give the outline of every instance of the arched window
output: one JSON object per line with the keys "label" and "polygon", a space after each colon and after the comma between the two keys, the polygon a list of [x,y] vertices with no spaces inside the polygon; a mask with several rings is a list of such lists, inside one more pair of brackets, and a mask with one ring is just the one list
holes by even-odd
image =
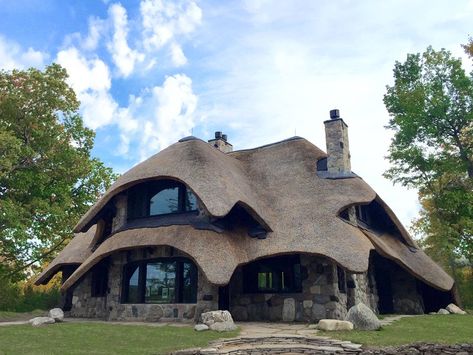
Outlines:
{"label": "arched window", "polygon": [[198,209],[197,198],[185,185],[179,182],[170,180],[157,181],[147,182],[133,187],[128,190],[128,219],[134,219],[138,218],[196,211]]}
{"label": "arched window", "polygon": [[185,258],[159,258],[161,259],[146,260],[127,264],[124,269],[123,300],[124,303],[158,303],[162,304],[171,303],[195,303],[197,298],[197,268],[193,262]]}

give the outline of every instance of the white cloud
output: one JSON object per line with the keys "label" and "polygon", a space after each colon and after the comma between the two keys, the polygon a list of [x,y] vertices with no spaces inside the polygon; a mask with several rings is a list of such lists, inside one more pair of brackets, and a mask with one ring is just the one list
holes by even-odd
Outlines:
{"label": "white cloud", "polygon": [[189,34],[194,31],[201,22],[202,18],[202,11],[195,1],[189,0],[182,0],[174,2],[159,0],[143,0],[140,4],[140,12],[142,17],[143,35],[143,45],[149,51],[156,50],[171,42],[177,36]]}
{"label": "white cloud", "polygon": [[85,58],[75,47],[71,47],[61,51],[57,55],[56,61],[66,69],[69,75],[68,82],[75,91],[81,103],[81,107],[84,121],[87,126],[94,129],[107,125],[113,122],[115,112],[118,106],[110,94],[111,80],[110,73],[107,65],[100,58],[89,59]]}
{"label": "white cloud", "polygon": [[128,30],[128,24],[127,13],[124,7],[120,4],[112,4],[108,10],[109,15],[113,28],[113,32],[112,40],[107,45],[113,61],[119,70],[120,74],[125,77],[129,76],[133,71],[136,63],[143,61],[144,55],[135,50],[133,50],[129,47],[127,42]]}
{"label": "white cloud", "polygon": [[296,132],[325,150],[324,123],[331,108],[339,108],[349,127],[353,170],[364,178],[397,213],[407,226],[418,210],[416,191],[396,186],[381,176],[388,166],[384,158],[387,153],[391,135],[383,126],[388,122],[389,117],[383,104],[384,85],[392,83],[392,69],[396,60],[403,60],[407,53],[423,51],[431,43],[435,48],[460,49],[459,44],[465,42],[470,24],[465,18],[460,21],[457,15],[465,10],[465,2],[429,4],[425,1],[378,2],[374,1],[343,1],[342,4],[328,1],[309,2],[305,1],[279,2],[263,0],[247,0],[239,7],[221,6],[213,15],[207,15],[201,33],[197,38],[198,43],[207,48],[200,65],[213,74],[199,79],[199,106],[196,117],[207,117],[201,131],[226,130],[232,143],[238,149],[251,147],[287,138]]}
{"label": "white cloud", "polygon": [[171,54],[171,58],[174,65],[177,67],[185,65],[187,63],[187,59],[184,54],[182,49],[177,43],[173,42],[170,47]]}
{"label": "white cloud", "polygon": [[129,153],[129,143],[137,144],[138,159],[143,160],[185,136],[189,135],[195,124],[194,118],[197,102],[197,97],[193,92],[191,79],[182,74],[166,77],[162,86],[157,86],[144,90],[139,97],[131,96],[127,107],[119,110],[117,123],[121,131],[120,155]]}
{"label": "white cloud", "polygon": [[0,35],[0,69],[6,70],[21,69],[25,69],[31,67],[42,68],[45,62],[48,57],[48,54],[40,51],[35,50],[31,47],[25,50],[19,44]]}

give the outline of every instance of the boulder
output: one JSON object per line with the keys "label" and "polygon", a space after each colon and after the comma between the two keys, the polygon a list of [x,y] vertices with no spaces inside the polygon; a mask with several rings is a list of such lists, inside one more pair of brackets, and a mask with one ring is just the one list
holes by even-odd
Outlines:
{"label": "boulder", "polygon": [[32,326],[41,326],[47,324],[51,324],[55,323],[55,322],[54,318],[48,317],[36,317],[34,318],[29,320]]}
{"label": "boulder", "polygon": [[62,309],[60,308],[54,308],[49,311],[49,317],[54,319],[56,323],[57,322],[62,322],[64,319],[64,313]]}
{"label": "boulder", "polygon": [[220,332],[232,331],[237,329],[237,328],[233,321],[226,321],[222,322],[217,322],[210,325],[209,328],[212,330]]}
{"label": "boulder", "polygon": [[467,314],[466,312],[456,305],[452,303],[446,307],[446,310],[453,314]]}
{"label": "boulder", "polygon": [[202,331],[208,330],[210,328],[207,325],[203,324],[197,324],[194,326],[194,330],[199,332]]}
{"label": "boulder", "polygon": [[294,298],[286,298],[284,300],[282,312],[282,317],[283,321],[288,322],[293,322],[295,319],[296,311],[295,306],[295,302]]}
{"label": "boulder", "polygon": [[358,330],[378,330],[381,326],[381,324],[375,313],[368,307],[364,303],[359,303],[349,309],[348,313],[345,319],[353,324],[354,328]]}
{"label": "boulder", "polygon": [[202,322],[211,329],[219,332],[228,331],[232,331],[238,328],[234,324],[231,313],[227,311],[223,311],[214,311],[206,312],[201,314]]}
{"label": "boulder", "polygon": [[322,319],[318,322],[317,327],[317,329],[327,331],[352,330],[353,330],[353,325],[351,322],[332,319]]}
{"label": "boulder", "polygon": [[450,314],[451,313],[447,310],[442,308],[437,312],[437,314],[446,315]]}
{"label": "boulder", "polygon": [[232,322],[233,324],[233,319],[230,313],[231,312],[219,310],[217,311],[212,311],[206,312],[201,314],[202,323],[208,326],[215,323],[224,322]]}

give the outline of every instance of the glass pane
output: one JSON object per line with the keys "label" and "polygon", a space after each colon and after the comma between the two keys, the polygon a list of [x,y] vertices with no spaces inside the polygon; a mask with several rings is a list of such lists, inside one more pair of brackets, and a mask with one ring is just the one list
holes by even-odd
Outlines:
{"label": "glass pane", "polygon": [[197,271],[195,265],[191,263],[187,262],[183,262],[183,292],[182,303],[195,303],[197,298]]}
{"label": "glass pane", "polygon": [[258,273],[258,289],[262,289],[260,290],[266,289],[266,273],[260,273],[262,272]]}
{"label": "glass pane", "polygon": [[178,187],[171,188],[162,190],[153,196],[150,200],[150,216],[171,213],[178,212]]}
{"label": "glass pane", "polygon": [[134,268],[127,270],[129,271],[128,275],[131,275],[129,279],[128,285],[128,289],[127,302],[132,303],[138,303],[139,301],[139,291],[138,287],[139,279],[139,267],[137,266],[132,267]]}
{"label": "glass pane", "polygon": [[198,209],[196,196],[188,189],[186,189],[184,205],[184,210],[187,211],[193,211]]}
{"label": "glass pane", "polygon": [[156,262],[158,263],[147,264],[146,270],[145,303],[175,303],[176,271],[176,262]]}

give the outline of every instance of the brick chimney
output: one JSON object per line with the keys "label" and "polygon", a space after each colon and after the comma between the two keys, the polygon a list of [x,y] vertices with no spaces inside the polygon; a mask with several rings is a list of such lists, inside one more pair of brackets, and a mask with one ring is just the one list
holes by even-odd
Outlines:
{"label": "brick chimney", "polygon": [[215,134],[215,138],[207,141],[207,142],[215,148],[225,153],[231,152],[233,151],[233,147],[227,140],[227,135],[222,133],[221,131],[216,131]]}
{"label": "brick chimney", "polygon": [[351,168],[349,144],[348,133],[348,126],[341,117],[338,109],[330,110],[330,120],[325,121],[326,145],[328,157],[327,162],[327,170],[330,175],[351,175]]}

